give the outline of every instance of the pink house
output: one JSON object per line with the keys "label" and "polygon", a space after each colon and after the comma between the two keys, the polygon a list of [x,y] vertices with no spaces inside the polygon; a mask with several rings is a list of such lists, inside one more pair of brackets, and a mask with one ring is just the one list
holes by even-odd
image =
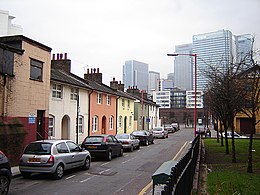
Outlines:
{"label": "pink house", "polygon": [[113,89],[106,85],[102,83],[102,73],[99,73],[99,68],[95,69],[95,68],[90,70],[88,69],[86,74],[84,74],[84,78],[87,82],[93,89],[90,93],[89,104],[89,130],[88,134],[90,135],[97,134],[110,134],[115,135],[116,133],[116,128],[117,120],[116,122],[117,112],[116,114],[117,106],[117,97],[116,90]]}

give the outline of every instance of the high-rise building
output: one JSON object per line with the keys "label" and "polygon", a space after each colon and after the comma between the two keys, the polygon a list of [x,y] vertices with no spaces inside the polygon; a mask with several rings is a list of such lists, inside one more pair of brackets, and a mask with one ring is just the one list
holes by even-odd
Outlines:
{"label": "high-rise building", "polygon": [[125,65],[123,65],[123,82],[125,86],[126,90],[129,87],[137,86],[138,89],[148,91],[148,64],[141,62],[140,62],[133,60],[128,60],[130,61],[125,61]]}
{"label": "high-rise building", "polygon": [[170,80],[174,81],[174,73],[171,73],[167,74],[167,79]]}
{"label": "high-rise building", "polygon": [[152,95],[153,90],[154,91],[158,91],[159,89],[160,73],[158,72],[153,71],[149,71],[148,87],[148,94],[151,95]]}
{"label": "high-rise building", "polygon": [[250,57],[250,53],[252,49],[253,40],[253,36],[250,34],[245,34],[241,35],[237,35],[236,37],[237,39],[237,61],[239,62],[243,62],[247,64],[249,64],[251,60]]}
{"label": "high-rise building", "polygon": [[0,36],[15,35],[21,35],[23,31],[22,27],[19,25],[12,24],[12,20],[16,17],[9,15],[9,11],[0,10]]}
{"label": "high-rise building", "polygon": [[[193,85],[193,60],[194,60],[192,56],[184,55],[179,55],[179,56],[174,58],[174,86],[179,88],[187,90],[191,90]],[[180,54],[191,54],[192,52],[192,44],[182,44],[184,45],[179,45],[175,46],[175,53]]]}
{"label": "high-rise building", "polygon": [[[219,30],[219,31],[202,34],[196,35],[193,36],[192,53],[197,54],[197,89],[203,91],[207,83],[207,79],[204,74],[204,71],[207,70],[209,65],[217,67],[220,69],[225,69],[231,63],[236,62],[237,57],[236,38],[229,30]],[[193,78],[195,76],[193,73]]]}

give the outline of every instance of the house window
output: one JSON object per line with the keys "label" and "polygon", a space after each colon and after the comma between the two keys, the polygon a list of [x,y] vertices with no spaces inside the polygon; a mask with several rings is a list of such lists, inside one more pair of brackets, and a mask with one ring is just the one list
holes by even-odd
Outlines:
{"label": "house window", "polygon": [[57,98],[61,99],[62,97],[62,85],[58,84],[53,84],[52,91],[52,96],[53,98]]}
{"label": "house window", "polygon": [[71,92],[70,99],[73,100],[77,100],[78,94],[78,89],[74,88],[71,88]]}
{"label": "house window", "polygon": [[122,128],[122,116],[119,116],[119,128]]}
{"label": "house window", "polygon": [[107,95],[106,98],[107,105],[110,105],[111,103],[110,95]]}
{"label": "house window", "polygon": [[55,119],[53,115],[49,115],[49,125],[48,132],[48,136],[54,136],[54,129]]}
{"label": "house window", "polygon": [[130,101],[129,99],[127,104],[128,110],[130,107]]}
{"label": "house window", "polygon": [[84,124],[83,126],[84,122],[84,117],[83,116],[79,116],[78,121],[78,133],[83,134],[84,132]]}
{"label": "house window", "polygon": [[114,117],[112,116],[110,116],[109,121],[109,129],[112,130],[113,130],[114,121]]}
{"label": "house window", "polygon": [[97,93],[97,102],[98,104],[102,104],[102,93]]}
{"label": "house window", "polygon": [[93,116],[92,119],[92,132],[97,132],[98,130],[98,116]]}
{"label": "house window", "polygon": [[129,125],[131,128],[132,124],[132,116],[130,116],[129,119]]}
{"label": "house window", "polygon": [[43,62],[37,61],[39,60],[31,59],[30,60],[30,79],[42,81],[43,64]]}
{"label": "house window", "polygon": [[122,107],[125,107],[125,99],[122,99]]}

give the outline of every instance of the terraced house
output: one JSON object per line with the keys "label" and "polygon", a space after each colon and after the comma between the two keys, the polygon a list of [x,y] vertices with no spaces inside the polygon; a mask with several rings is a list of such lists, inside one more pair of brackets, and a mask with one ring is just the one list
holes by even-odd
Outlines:
{"label": "terraced house", "polygon": [[0,37],[1,49],[0,55],[1,63],[1,85],[0,89],[1,95],[0,102],[1,118],[6,121],[9,121],[13,119],[18,119],[22,124],[24,126],[27,133],[23,145],[25,145],[32,141],[48,138],[49,99],[50,83],[51,53],[51,48],[43,44],[21,35]]}

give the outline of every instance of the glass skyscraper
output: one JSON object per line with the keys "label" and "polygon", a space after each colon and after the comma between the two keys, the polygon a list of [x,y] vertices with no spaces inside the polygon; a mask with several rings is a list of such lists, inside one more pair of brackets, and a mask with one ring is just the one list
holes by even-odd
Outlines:
{"label": "glass skyscraper", "polygon": [[[197,54],[197,89],[203,91],[207,84],[207,79],[204,74],[205,70],[208,70],[208,66],[212,66],[217,67],[220,69],[225,69],[231,63],[236,62],[237,56],[236,37],[228,30],[222,30],[203,34],[195,35],[193,36],[192,53]],[[195,76],[193,73],[193,78]]]}
{"label": "glass skyscraper", "polygon": [[128,60],[130,61],[125,61],[125,65],[123,65],[123,82],[126,89],[129,87],[137,86],[138,89],[148,91],[148,64],[140,62],[133,60]]}

